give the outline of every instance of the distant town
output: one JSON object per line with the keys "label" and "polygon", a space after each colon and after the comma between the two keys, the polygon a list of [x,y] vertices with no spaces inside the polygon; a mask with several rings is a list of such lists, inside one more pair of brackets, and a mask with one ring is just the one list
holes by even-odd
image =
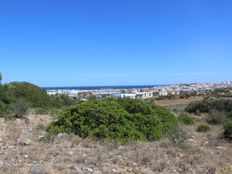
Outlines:
{"label": "distant town", "polygon": [[90,89],[86,89],[82,87],[81,89],[68,87],[67,88],[63,87],[59,88],[60,87],[52,88],[45,88],[46,92],[47,90],[48,95],[65,95],[69,96],[73,98],[80,99],[84,100],[87,99],[91,96],[95,96],[98,98],[106,98],[108,97],[121,98],[144,99],[155,98],[171,96],[178,96],[186,94],[193,94],[191,93],[199,94],[206,91],[212,91],[218,89],[232,89],[232,82],[222,82],[220,83],[200,83],[178,84],[173,85],[151,86],[137,86],[123,87],[125,88],[119,87],[113,87],[115,88],[110,87],[94,88],[94,87]]}

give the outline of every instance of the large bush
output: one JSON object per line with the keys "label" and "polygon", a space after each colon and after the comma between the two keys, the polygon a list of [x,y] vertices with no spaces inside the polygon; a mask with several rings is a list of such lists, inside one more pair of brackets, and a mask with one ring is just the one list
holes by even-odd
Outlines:
{"label": "large bush", "polygon": [[157,114],[160,119],[161,120],[163,133],[166,134],[170,132],[172,132],[177,128],[178,124],[178,120],[173,115],[170,111],[165,108],[155,105],[152,105],[153,111],[154,112]]}
{"label": "large bush", "polygon": [[27,102],[31,104],[32,107],[47,107],[51,104],[50,102],[50,98],[47,94],[46,91],[35,85],[25,82],[14,82],[9,84],[9,87],[12,93],[15,98],[22,98],[27,101]]}
{"label": "large bush", "polygon": [[22,113],[23,109],[23,106],[32,107],[30,108],[35,108],[38,110],[48,111],[55,108],[62,108],[62,107],[71,105],[75,103],[75,101],[67,96],[63,95],[51,96],[47,95],[46,91],[43,89],[37,86],[30,83],[24,82],[13,82],[13,83],[2,85],[0,85],[0,117],[4,117],[13,116],[9,114],[11,113],[14,116],[21,115],[25,115],[23,114],[19,114],[17,113]]}
{"label": "large bush", "polygon": [[[174,116],[166,110],[162,108],[158,107],[153,108],[152,105],[144,103],[143,101],[127,99],[123,100],[109,99],[105,99],[103,100],[92,100],[84,102],[80,102],[74,106],[67,109],[59,115],[58,120],[50,125],[49,130],[50,133],[60,133],[58,132],[72,133],[76,134],[83,138],[90,137],[101,138],[105,139],[123,141],[123,142],[133,140],[155,140],[161,138],[168,130],[176,128],[178,124]],[[167,118],[171,118],[172,122],[165,123]]]}
{"label": "large bush", "polygon": [[220,99],[208,98],[201,101],[194,102],[188,105],[185,110],[190,113],[196,113],[194,114],[201,113],[207,113],[211,111],[212,110],[216,110],[222,112],[231,112],[232,110],[232,100],[230,99]]}

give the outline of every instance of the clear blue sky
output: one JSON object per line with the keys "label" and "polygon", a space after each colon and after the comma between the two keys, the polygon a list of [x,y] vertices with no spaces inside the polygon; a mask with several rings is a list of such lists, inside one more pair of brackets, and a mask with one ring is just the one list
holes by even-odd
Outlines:
{"label": "clear blue sky", "polygon": [[28,81],[41,86],[123,85],[162,84],[189,82],[204,82],[232,80],[232,0],[226,0],[30,0],[26,1],[22,0],[7,0],[0,2],[0,70],[3,74],[4,82],[17,81]]}

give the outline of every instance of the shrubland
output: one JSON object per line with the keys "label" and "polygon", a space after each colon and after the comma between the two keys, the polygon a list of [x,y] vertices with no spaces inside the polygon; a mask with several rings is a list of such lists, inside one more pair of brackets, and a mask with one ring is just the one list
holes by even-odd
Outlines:
{"label": "shrubland", "polygon": [[202,132],[205,133],[210,131],[211,130],[209,126],[204,124],[203,124],[199,126],[198,126],[197,130],[198,132]]}
{"label": "shrubland", "polygon": [[38,110],[39,111],[48,112],[53,109],[58,109],[72,104],[76,102],[67,96],[59,95],[55,96],[51,96],[47,95],[46,91],[37,86],[30,83],[24,82],[13,82],[8,84],[0,85],[0,117],[20,117],[26,114],[26,113],[29,108],[33,108],[37,111]]}
{"label": "shrubland", "polygon": [[169,134],[178,128],[178,122],[176,118],[167,110],[161,107],[146,103],[142,100],[122,99],[114,99],[110,98],[112,99],[92,100],[79,102],[73,106],[66,109],[58,116],[57,121],[53,123],[49,126],[48,131],[52,134],[63,133],[74,134],[78,135],[83,138],[89,137],[99,139],[104,139],[112,141],[127,142],[134,140],[146,141],[150,141],[159,139],[164,136]]}
{"label": "shrubland", "polygon": [[183,114],[178,117],[179,122],[184,124],[187,125],[193,125],[195,121],[194,117],[192,117],[186,114]]}
{"label": "shrubland", "polygon": [[185,110],[190,113],[196,113],[194,114],[199,115],[202,113],[206,113],[209,115],[207,121],[211,124],[219,124],[223,125],[224,129],[224,137],[232,141],[232,99],[228,98],[223,98],[207,97],[202,101],[194,102],[187,106]]}

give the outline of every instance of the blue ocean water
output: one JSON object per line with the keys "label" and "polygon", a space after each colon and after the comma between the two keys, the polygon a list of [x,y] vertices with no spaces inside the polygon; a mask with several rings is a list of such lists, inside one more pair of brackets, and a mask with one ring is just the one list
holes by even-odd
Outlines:
{"label": "blue ocean water", "polygon": [[160,87],[165,85],[132,85],[130,86],[82,86],[60,87],[43,87],[43,89],[48,90],[59,90],[57,89],[66,90],[64,89],[73,90],[92,90],[109,89],[140,89],[147,88]]}

